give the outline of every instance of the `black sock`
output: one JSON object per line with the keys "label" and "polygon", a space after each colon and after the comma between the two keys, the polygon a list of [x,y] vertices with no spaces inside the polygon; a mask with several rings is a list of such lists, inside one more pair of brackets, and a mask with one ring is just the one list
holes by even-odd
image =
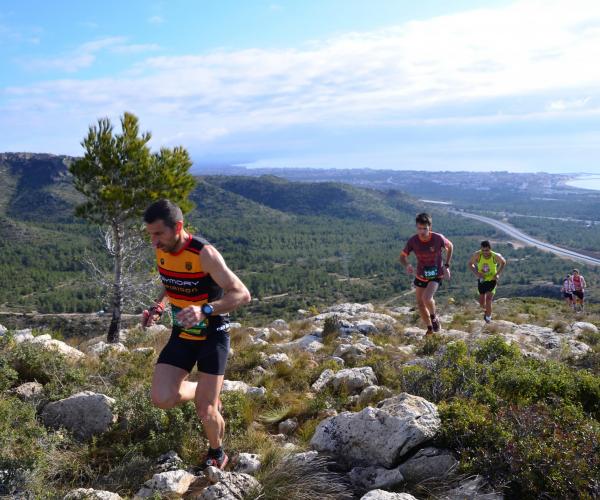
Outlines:
{"label": "black sock", "polygon": [[212,458],[219,459],[221,458],[224,453],[222,447],[220,447],[216,449],[209,447],[208,452],[208,456]]}

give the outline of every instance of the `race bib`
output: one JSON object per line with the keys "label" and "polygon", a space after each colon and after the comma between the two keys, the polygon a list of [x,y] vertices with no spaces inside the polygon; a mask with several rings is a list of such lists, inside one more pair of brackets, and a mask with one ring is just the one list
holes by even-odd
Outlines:
{"label": "race bib", "polygon": [[433,279],[438,277],[438,267],[436,266],[425,266],[423,270],[423,276],[428,279]]}

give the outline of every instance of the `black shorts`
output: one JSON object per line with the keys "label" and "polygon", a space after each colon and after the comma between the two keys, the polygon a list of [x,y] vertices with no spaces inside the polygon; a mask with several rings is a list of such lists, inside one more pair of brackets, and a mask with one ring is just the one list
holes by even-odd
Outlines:
{"label": "black shorts", "polygon": [[575,295],[578,299],[583,300],[584,298],[584,291],[580,290],[575,290],[574,292],[573,290],[573,295]]}
{"label": "black shorts", "polygon": [[429,282],[435,282],[439,284],[440,287],[441,285],[441,278],[436,278],[430,279],[425,281],[417,278],[415,278],[413,283],[416,287],[425,288],[427,287]]}
{"label": "black shorts", "polygon": [[229,321],[223,321],[219,327],[209,327],[207,335],[205,340],[189,340],[180,338],[181,329],[177,327],[173,328],[170,339],[160,353],[157,362],[167,364],[181,368],[190,372],[196,364],[199,372],[215,375],[224,375],[230,346]]}
{"label": "black shorts", "polygon": [[488,281],[479,281],[478,284],[478,288],[479,294],[494,293],[495,293],[495,289],[497,284],[496,280],[492,280]]}
{"label": "black shorts", "polygon": [[563,297],[566,298],[571,299],[572,301],[573,297],[573,294],[570,292],[563,292]]}

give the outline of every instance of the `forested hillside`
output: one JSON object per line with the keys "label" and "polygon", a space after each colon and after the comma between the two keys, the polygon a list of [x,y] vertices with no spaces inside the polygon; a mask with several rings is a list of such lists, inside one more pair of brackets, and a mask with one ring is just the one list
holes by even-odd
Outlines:
{"label": "forested hillside", "polygon": [[[231,268],[238,272],[253,293],[254,303],[239,314],[257,318],[274,313],[285,316],[303,308],[341,301],[379,301],[392,304],[410,289],[410,280],[397,263],[398,255],[414,229],[414,217],[417,212],[431,209],[406,193],[365,189],[337,183],[292,182],[273,176],[251,177],[200,176],[192,198],[197,208],[187,217],[194,231],[205,236],[223,253]],[[73,208],[78,198],[72,187],[66,166],[71,159],[47,155],[5,155],[0,156],[1,177],[0,206],[2,251],[0,255],[0,307],[4,310],[36,310],[40,312],[91,312],[107,307],[86,272],[81,258],[90,254],[100,265],[110,269],[110,261],[102,248],[99,228],[87,225],[73,216]],[[497,249],[510,260],[498,295],[556,295],[560,278],[574,264],[531,248],[514,248],[490,227],[439,210],[434,210],[434,230],[443,233],[455,243],[453,281],[443,287],[438,296],[460,300],[475,297],[474,277],[466,270],[466,262],[482,238],[493,239]],[[598,280],[592,269],[580,265],[592,288]],[[152,255],[148,250],[148,279],[153,271]]]}

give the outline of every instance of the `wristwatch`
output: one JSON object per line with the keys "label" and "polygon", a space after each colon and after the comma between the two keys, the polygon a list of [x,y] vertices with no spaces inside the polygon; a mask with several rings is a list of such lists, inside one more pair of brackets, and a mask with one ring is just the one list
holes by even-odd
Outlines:
{"label": "wristwatch", "polygon": [[201,308],[202,313],[207,317],[212,315],[214,311],[214,310],[213,306],[207,303],[205,304],[203,304]]}

